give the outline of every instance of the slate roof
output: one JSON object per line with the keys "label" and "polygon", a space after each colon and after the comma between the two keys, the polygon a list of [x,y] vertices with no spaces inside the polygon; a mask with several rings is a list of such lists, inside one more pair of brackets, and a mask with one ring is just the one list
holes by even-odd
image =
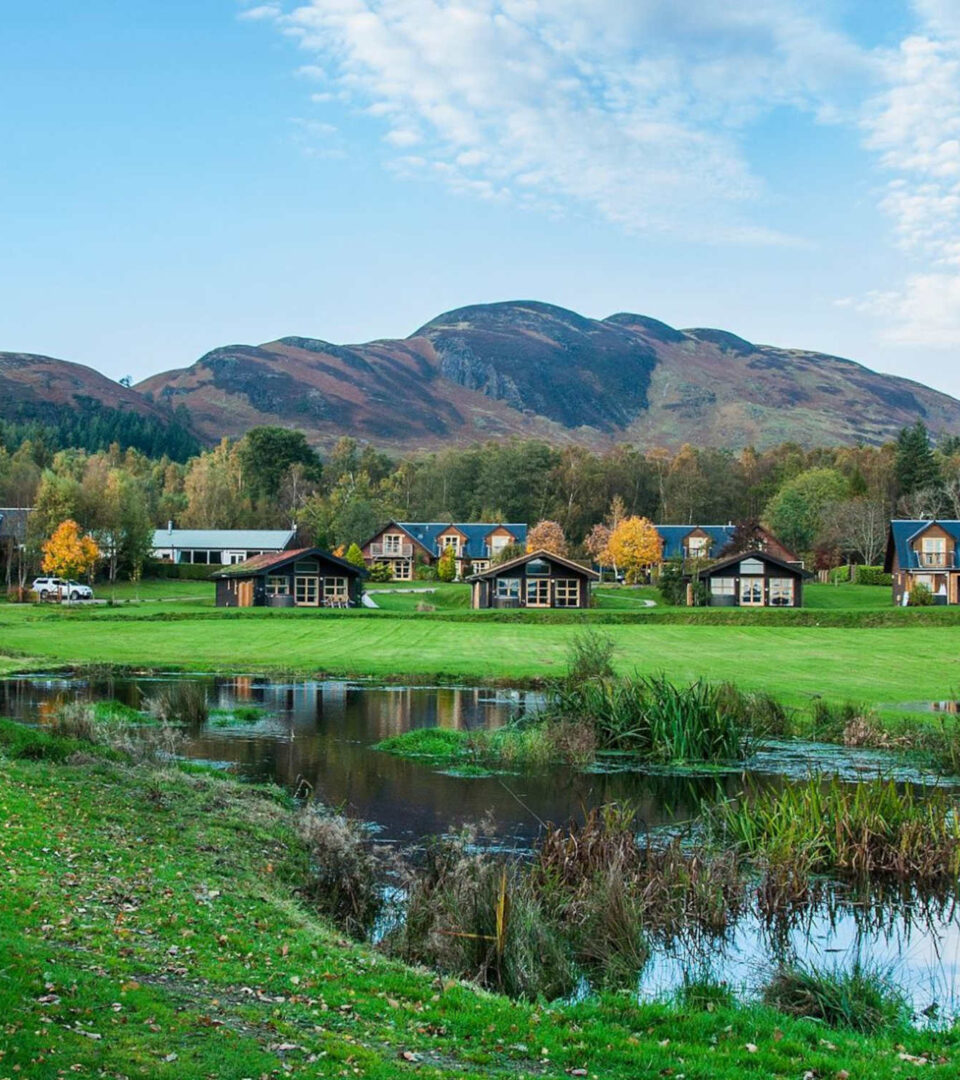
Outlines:
{"label": "slate roof", "polygon": [[892,568],[892,555],[895,548],[900,569],[920,569],[917,552],[912,549],[911,542],[928,527],[934,524],[938,525],[957,542],[954,552],[954,562],[952,568],[958,568],[957,556],[960,551],[960,520],[931,520],[899,519],[891,521],[885,566],[888,571]]}
{"label": "slate roof", "polygon": [[26,543],[27,523],[28,516],[32,512],[31,508],[0,507],[0,540],[11,538],[18,544]]}
{"label": "slate roof", "polygon": [[710,537],[712,542],[707,554],[715,557],[733,537],[736,530],[734,525],[655,525],[657,530],[663,542],[663,558],[667,559],[684,557],[683,541],[692,531],[699,530],[705,533]]}
{"label": "slate roof", "polygon": [[701,572],[701,576],[709,577],[721,574],[729,568],[749,559],[757,560],[783,571],[792,576],[803,578],[812,576],[806,571],[800,568],[794,563],[787,562],[759,549],[738,553],[717,562]]}
{"label": "slate roof", "polygon": [[293,540],[296,532],[292,529],[275,530],[157,529],[153,535],[153,546],[154,550],[174,548],[180,549],[241,550],[267,549],[277,551],[286,549]]}
{"label": "slate roof", "polygon": [[303,558],[320,558],[335,565],[351,575],[366,576],[366,571],[343,559],[338,557],[327,551],[319,548],[298,548],[281,552],[265,553],[253,557],[241,563],[231,565],[211,575],[212,578],[220,578],[257,576]]}
{"label": "slate roof", "polygon": [[580,563],[544,550],[540,549],[492,567],[488,570],[470,576],[466,580],[470,582],[501,576],[506,572],[537,559],[544,559],[569,569],[592,580],[599,580],[600,574],[591,568]]}
{"label": "slate roof", "polygon": [[464,523],[463,522],[393,522],[434,555],[438,555],[437,540],[438,536],[452,527],[458,530],[467,537],[466,543],[461,549],[461,554],[466,554],[473,558],[487,558],[490,554],[485,548],[486,537],[495,530],[502,527],[514,535],[517,543],[526,544],[528,526],[526,524],[516,523]]}

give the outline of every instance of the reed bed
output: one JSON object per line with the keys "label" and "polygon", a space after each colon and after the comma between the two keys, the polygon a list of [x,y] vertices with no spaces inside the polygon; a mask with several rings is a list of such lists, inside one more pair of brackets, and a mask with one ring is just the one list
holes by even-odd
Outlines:
{"label": "reed bed", "polygon": [[911,1014],[903,994],[895,984],[889,972],[858,961],[849,971],[832,970],[826,971],[809,966],[796,964],[781,968],[764,988],[762,997],[765,1003],[787,1014],[817,1020],[835,1027],[844,1027],[867,1035],[907,1025]]}
{"label": "reed bed", "polygon": [[939,789],[900,788],[895,782],[878,779],[851,785],[813,775],[807,782],[719,803],[707,813],[707,822],[716,838],[782,872],[793,872],[799,882],[809,873],[828,873],[849,878],[880,876],[927,881],[955,879],[960,871],[960,820],[955,802]]}

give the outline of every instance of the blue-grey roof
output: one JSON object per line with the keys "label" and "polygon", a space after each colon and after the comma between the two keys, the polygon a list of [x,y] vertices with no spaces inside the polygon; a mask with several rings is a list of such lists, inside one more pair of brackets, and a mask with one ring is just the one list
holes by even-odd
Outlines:
{"label": "blue-grey roof", "polygon": [[438,536],[452,527],[463,533],[467,537],[466,546],[461,550],[472,558],[488,558],[490,553],[486,546],[486,539],[490,533],[501,527],[507,530],[516,537],[516,542],[525,545],[527,536],[527,524],[513,523],[408,522],[395,522],[417,541],[433,553],[438,555],[437,542]]}
{"label": "blue-grey roof", "polygon": [[690,533],[699,530],[707,534],[712,540],[708,553],[710,557],[716,558],[729,541],[734,537],[735,525],[655,525],[663,543],[663,557],[666,559],[684,557],[683,542]]}
{"label": "blue-grey roof", "polygon": [[153,536],[153,550],[174,548],[179,549],[242,550],[281,551],[288,547],[294,538],[295,530],[269,530],[167,529],[155,529]]}
{"label": "blue-grey roof", "polygon": [[958,567],[957,556],[960,551],[960,520],[927,520],[901,519],[890,521],[891,538],[897,554],[897,559],[901,569],[920,569],[917,552],[913,550],[911,542],[929,526],[936,524],[957,541],[954,552],[953,568]]}
{"label": "blue-grey roof", "polygon": [[0,507],[0,539],[12,539],[19,544],[25,543],[27,530],[27,520],[32,508]]}

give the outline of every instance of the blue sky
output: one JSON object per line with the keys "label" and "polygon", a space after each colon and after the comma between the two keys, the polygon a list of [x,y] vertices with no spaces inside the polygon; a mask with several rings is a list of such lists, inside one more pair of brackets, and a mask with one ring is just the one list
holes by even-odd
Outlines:
{"label": "blue sky", "polygon": [[761,342],[829,351],[960,394],[960,4],[955,0],[590,0],[164,0],[47,0],[5,12],[0,80],[0,348],[59,356],[135,378],[190,363],[211,347],[297,334],[344,342],[405,335],[442,310],[483,301],[534,297],[598,317],[629,309],[681,326],[717,326]]}

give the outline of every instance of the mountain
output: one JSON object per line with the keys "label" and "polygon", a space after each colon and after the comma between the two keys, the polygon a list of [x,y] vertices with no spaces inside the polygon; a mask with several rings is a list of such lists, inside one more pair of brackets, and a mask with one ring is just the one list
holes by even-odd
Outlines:
{"label": "mountain", "polygon": [[152,456],[167,455],[181,461],[200,448],[188,416],[175,414],[165,405],[159,406],[149,401],[140,393],[109,379],[92,368],[62,360],[33,354],[0,352],[0,419],[32,430],[37,425],[43,426],[46,443],[52,447],[77,446],[92,450],[104,449],[113,442],[135,447]]}
{"label": "mountain", "polygon": [[920,417],[933,432],[960,432],[960,401],[910,380],[879,374],[849,360],[811,352],[754,344],[723,330],[677,329],[645,316],[623,312],[598,321],[537,301],[468,306],[437,317],[404,339],[340,346],[311,338],[289,337],[258,346],[228,346],[210,352],[188,368],[154,376],[136,387],[154,399],[186,404],[196,428],[210,438],[239,434],[256,423],[280,423],[300,427],[321,445],[346,432],[394,449],[416,449],[516,434],[599,447],[621,441],[647,445],[770,446],[789,439],[808,445],[884,441]]}
{"label": "mountain", "polygon": [[[327,446],[344,433],[389,449],[408,451],[514,435],[600,448],[620,442],[673,447],[688,441],[701,445],[766,447],[791,439],[806,445],[885,441],[919,417],[935,433],[960,433],[960,401],[906,379],[879,374],[849,360],[808,351],[755,344],[721,329],[677,329],[640,314],[619,313],[598,321],[545,303],[521,301],[463,307],[435,318],[406,338],[343,346],[305,337],[287,337],[260,345],[230,345],[213,350],[188,367],[152,376],[129,392],[109,382],[110,394],[127,393],[167,417],[171,406],[184,406],[194,431],[207,440],[239,435],[258,423],[301,427],[317,445]],[[58,361],[31,359],[89,373],[91,388],[97,373]]]}

